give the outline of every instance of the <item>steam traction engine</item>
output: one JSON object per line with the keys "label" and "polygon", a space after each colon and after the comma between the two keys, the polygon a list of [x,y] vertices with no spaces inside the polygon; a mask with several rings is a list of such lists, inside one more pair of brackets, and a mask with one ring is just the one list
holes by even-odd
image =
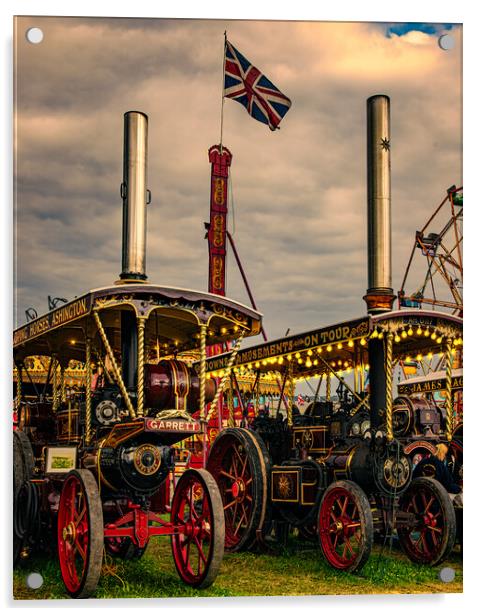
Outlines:
{"label": "steam traction engine", "polygon": [[[284,386],[315,377],[325,384],[326,400],[310,404],[302,415],[290,404],[286,416],[259,416],[252,422],[245,421],[245,428],[229,428],[220,433],[210,451],[207,466],[219,485],[225,511],[227,550],[238,550],[264,538],[275,520],[284,521],[313,537],[318,536],[322,552],[329,563],[336,568],[352,571],[359,570],[368,559],[375,532],[388,535],[396,530],[403,550],[414,562],[434,565],[442,561],[453,548],[455,536],[455,512],[447,492],[437,481],[425,477],[412,480],[412,462],[404,450],[405,444],[395,436],[393,421],[392,370],[398,358],[412,354],[444,353],[449,363],[462,334],[460,318],[433,312],[405,311],[371,316],[244,349],[239,353],[234,370],[239,372],[279,373]],[[222,355],[208,360],[210,375],[224,371],[228,358]],[[453,434],[453,413],[448,412],[444,440],[451,442]],[[414,334],[395,344],[394,337],[407,330],[414,330]],[[341,384],[338,402],[331,393],[335,381]],[[362,387],[368,376],[370,384],[369,393]],[[354,386],[349,384],[347,374],[354,375]],[[422,335],[415,334],[419,325],[423,325]],[[450,367],[446,378],[451,381]]]}
{"label": "steam traction engine", "polygon": [[[121,187],[123,202],[123,254],[121,279],[113,286],[94,290],[14,331],[14,358],[17,374],[17,388],[14,403],[18,418],[18,429],[14,431],[14,560],[51,540],[56,541],[62,577],[69,595],[83,599],[95,591],[101,571],[104,550],[122,558],[140,558],[152,535],[171,535],[174,562],[181,579],[191,586],[204,587],[214,582],[222,559],[224,542],[224,515],[218,487],[208,471],[189,469],[178,479],[170,506],[166,507],[163,492],[168,474],[174,469],[172,445],[192,435],[206,436],[203,409],[215,394],[215,386],[202,367],[206,360],[206,342],[218,344],[260,331],[260,314],[223,297],[187,290],[166,288],[148,283],[145,274],[147,117],[138,111],[125,114],[124,182]],[[81,392],[67,388],[64,374],[71,361],[85,364],[85,384]],[[30,382],[29,357],[49,357],[48,377],[43,385]],[[182,356],[187,351],[200,357],[201,370],[197,374]]]}
{"label": "steam traction engine", "polygon": [[[368,288],[365,298],[369,314],[362,318],[245,349],[238,356],[234,372],[276,373],[282,384],[277,417],[261,416],[243,428],[230,428],[220,433],[210,451],[207,466],[219,485],[225,513],[226,533],[225,548],[236,551],[264,538],[274,520],[283,520],[318,539],[322,551],[329,564],[338,569],[352,571],[361,569],[369,556],[375,530],[388,536],[397,531],[402,550],[415,562],[434,565],[441,562],[452,549],[455,537],[455,512],[446,490],[433,478],[422,477],[412,480],[412,464],[395,432],[393,398],[393,369],[402,358],[441,353],[445,355],[447,404],[445,439],[451,443],[454,427],[451,390],[453,357],[462,335],[462,321],[459,317],[418,310],[392,311],[390,215],[390,136],[388,96],[378,95],[368,99]],[[293,393],[295,381],[315,376],[325,381],[325,401],[310,405],[303,414],[296,413],[290,400],[285,419],[280,411],[283,397],[288,387]],[[212,377],[228,371],[228,356],[209,358],[208,366]],[[340,382],[338,405],[334,405],[331,393],[332,377]],[[355,376],[353,386],[342,376],[349,371]]]}

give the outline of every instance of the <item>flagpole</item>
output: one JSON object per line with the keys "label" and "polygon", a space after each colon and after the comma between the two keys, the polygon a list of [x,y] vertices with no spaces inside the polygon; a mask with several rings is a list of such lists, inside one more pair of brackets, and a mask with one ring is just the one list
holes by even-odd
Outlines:
{"label": "flagpole", "polygon": [[223,123],[224,101],[225,97],[224,93],[225,89],[225,73],[226,53],[227,37],[227,33],[225,30],[224,35],[224,51],[223,55],[222,88],[222,93],[221,112],[220,135],[220,153],[222,156],[223,150]]}

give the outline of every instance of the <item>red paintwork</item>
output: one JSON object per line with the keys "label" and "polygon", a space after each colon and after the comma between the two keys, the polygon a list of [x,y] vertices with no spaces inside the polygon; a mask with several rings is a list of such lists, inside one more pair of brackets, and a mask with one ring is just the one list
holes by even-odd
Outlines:
{"label": "red paintwork", "polygon": [[[60,566],[63,580],[69,592],[73,595],[79,590],[86,572],[87,564],[87,554],[89,539],[89,527],[85,493],[82,484],[76,476],[69,476],[64,483],[60,499],[58,515],[58,550]],[[73,545],[64,539],[62,531],[70,525],[75,529],[75,540]]]}
{"label": "red paintwork", "polygon": [[319,516],[319,526],[320,538],[323,548],[323,552],[328,561],[334,568],[343,570],[348,569],[352,566],[358,556],[361,543],[361,525],[359,512],[351,493],[340,487],[331,491],[323,501]]}
{"label": "red paintwork", "polygon": [[[151,536],[172,535],[179,532],[185,532],[185,526],[177,524],[176,525],[163,519],[158,513],[151,511],[143,511],[140,506],[130,502],[128,506],[131,511],[124,515],[115,522],[107,524],[104,529],[104,537],[129,537],[135,545],[142,548],[147,544]],[[160,526],[152,526],[153,522],[160,524]]]}

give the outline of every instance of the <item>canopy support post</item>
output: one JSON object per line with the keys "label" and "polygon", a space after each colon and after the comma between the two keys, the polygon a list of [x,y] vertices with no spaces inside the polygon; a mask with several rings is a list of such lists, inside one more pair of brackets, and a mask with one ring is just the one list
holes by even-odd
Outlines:
{"label": "canopy support post", "polygon": [[90,445],[92,434],[92,418],[91,395],[92,376],[91,365],[91,338],[87,335],[85,343],[86,344],[85,351],[85,394],[86,398],[85,403],[85,416],[86,428],[85,439],[86,445]]}
{"label": "canopy support post", "polygon": [[393,400],[392,391],[393,369],[392,361],[393,343],[393,332],[389,331],[387,335],[386,340],[386,353],[385,351],[386,359],[385,365],[386,395],[385,405],[386,411],[386,418],[387,438],[390,443],[394,437],[393,428],[393,413],[392,406]]}
{"label": "canopy support post", "polygon": [[445,357],[446,363],[446,437],[449,444],[452,440],[453,434],[453,410],[452,387],[452,371],[453,367],[452,338],[448,338],[446,345]]}
{"label": "canopy support post", "polygon": [[200,416],[202,422],[203,434],[203,467],[206,467],[207,457],[207,419],[205,410],[206,402],[206,361],[207,353],[206,348],[207,324],[200,324],[200,373],[199,377],[200,389],[200,398],[199,400]]}
{"label": "canopy support post", "polygon": [[140,418],[144,416],[144,374],[145,352],[145,344],[144,342],[145,334],[146,316],[137,316],[137,340],[138,344],[137,359],[137,417]]}

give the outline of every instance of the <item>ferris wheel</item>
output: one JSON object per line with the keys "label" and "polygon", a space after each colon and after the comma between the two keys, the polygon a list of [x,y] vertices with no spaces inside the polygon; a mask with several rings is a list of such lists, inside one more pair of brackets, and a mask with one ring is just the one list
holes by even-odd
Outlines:
{"label": "ferris wheel", "polygon": [[463,214],[463,188],[454,185],[447,190],[447,194],[420,231],[416,231],[414,242],[408,263],[398,295],[399,308],[408,307],[426,308],[430,306],[435,310],[449,311],[459,316],[463,315],[463,232],[462,228]]}

